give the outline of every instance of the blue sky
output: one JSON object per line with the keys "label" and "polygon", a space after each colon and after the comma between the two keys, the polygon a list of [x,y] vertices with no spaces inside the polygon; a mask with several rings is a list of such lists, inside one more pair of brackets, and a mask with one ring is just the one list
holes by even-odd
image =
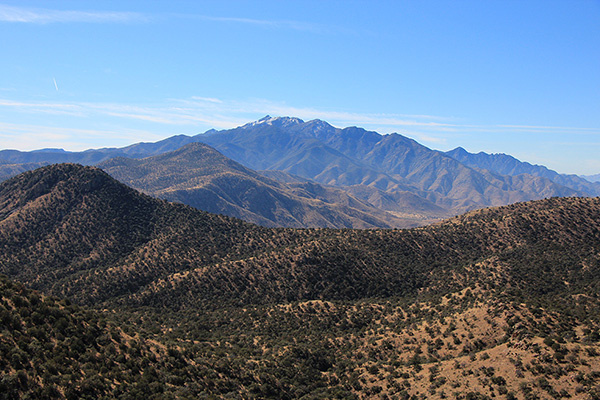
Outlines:
{"label": "blue sky", "polygon": [[460,145],[472,152],[504,153],[566,173],[600,174],[600,0],[378,1],[281,1],[173,1],[0,0],[0,148],[27,150],[51,147],[73,150],[122,146],[141,141],[153,141],[181,133],[192,135],[211,129],[231,128],[266,116],[294,116],[307,120],[319,118],[339,127],[358,126],[384,133],[396,132],[411,137],[432,149],[449,150]]}

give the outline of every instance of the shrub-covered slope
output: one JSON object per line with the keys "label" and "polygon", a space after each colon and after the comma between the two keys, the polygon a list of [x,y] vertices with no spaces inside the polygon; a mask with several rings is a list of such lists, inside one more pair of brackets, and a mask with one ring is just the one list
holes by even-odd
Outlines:
{"label": "shrub-covered slope", "polygon": [[146,196],[118,182],[97,168],[70,164],[58,164],[23,174],[0,184],[0,271],[34,287],[59,295],[66,295],[88,303],[134,292],[140,287],[162,276],[197,266],[252,256],[257,252],[288,245],[306,233],[290,231],[285,235],[234,219],[207,213],[182,205],[172,204]]}
{"label": "shrub-covered slope", "polygon": [[196,307],[318,299],[350,300],[371,297],[412,296],[420,292],[443,293],[464,288],[467,284],[484,283],[546,297],[598,288],[600,233],[600,206],[597,198],[557,198],[473,212],[435,226],[408,230],[388,230],[268,229],[147,197],[117,182],[98,169],[67,164],[47,167],[21,175],[0,185],[0,267],[3,272],[35,287],[59,295],[67,295],[86,303],[117,300],[143,304]]}
{"label": "shrub-covered slope", "polygon": [[[600,199],[594,198],[555,198],[472,212],[434,226],[408,230],[270,229],[150,198],[119,183],[98,169],[69,164],[49,166],[0,183],[0,267],[2,272],[40,290],[41,295],[4,279],[0,280],[0,384],[3,397],[64,398],[247,398],[504,399],[599,398]],[[47,293],[68,298],[85,306],[46,297]]]}
{"label": "shrub-covered slope", "polygon": [[188,365],[180,351],[142,338],[134,332],[127,333],[100,313],[81,308],[63,299],[49,298],[27,289],[0,276],[0,399],[32,398],[30,399],[138,399],[143,397],[161,395],[165,398],[192,398],[200,392],[192,387],[185,388],[182,383],[193,381],[205,384],[202,369],[207,366]]}

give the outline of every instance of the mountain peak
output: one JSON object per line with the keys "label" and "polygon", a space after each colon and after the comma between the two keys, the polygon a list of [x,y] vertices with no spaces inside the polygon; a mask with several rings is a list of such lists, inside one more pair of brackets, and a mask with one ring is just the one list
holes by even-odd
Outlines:
{"label": "mountain peak", "polygon": [[243,126],[246,127],[250,127],[257,126],[263,124],[275,126],[282,128],[286,128],[292,126],[302,124],[305,122],[299,118],[293,117],[272,117],[268,115],[256,121]]}
{"label": "mountain peak", "polygon": [[447,152],[448,154],[452,153],[453,154],[458,154],[463,155],[470,154],[464,148],[459,146],[452,150]]}
{"label": "mountain peak", "polygon": [[68,152],[61,148],[44,148],[42,149],[30,151],[33,153],[37,153],[35,152],[42,153],[66,153]]}
{"label": "mountain peak", "polygon": [[17,208],[35,200],[47,196],[55,201],[60,202],[65,206],[91,193],[109,193],[117,199],[124,193],[132,190],[115,180],[99,168],[68,163],[45,166],[16,176],[0,184],[0,198],[11,198],[7,201],[0,201],[0,220],[9,215]]}
{"label": "mountain peak", "polygon": [[318,119],[313,119],[315,120],[308,121],[306,124],[311,127],[312,130],[320,131],[321,130],[327,130],[336,129],[332,125],[325,121]]}

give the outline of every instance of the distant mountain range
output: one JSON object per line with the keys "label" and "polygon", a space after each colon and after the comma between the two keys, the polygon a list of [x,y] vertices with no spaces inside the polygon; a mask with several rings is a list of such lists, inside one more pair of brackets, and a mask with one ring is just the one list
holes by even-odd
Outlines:
{"label": "distant mountain range", "polygon": [[[576,188],[568,187],[544,177],[528,174],[510,176],[472,168],[441,152],[432,150],[398,134],[384,135],[354,127],[339,129],[319,120],[306,122],[293,118],[265,118],[235,129],[209,133],[198,139],[211,145],[228,157],[254,169],[280,170],[327,184],[358,189],[353,194],[362,193],[367,189],[372,193],[397,195],[406,192],[418,196],[424,204],[433,204],[446,210],[448,214],[461,213],[471,209],[555,196],[595,195],[600,192],[600,185],[594,186],[595,192],[583,192]],[[384,209],[384,204],[376,204]]]}
{"label": "distant mountain range", "polygon": [[[502,154],[471,154],[460,148],[445,153],[433,150],[399,134],[383,135],[355,127],[338,129],[321,120],[307,121],[289,117],[273,118],[267,117],[234,129],[218,131],[214,130],[194,136],[179,135],[154,143],[140,143],[122,148],[109,148],[76,152],[68,152],[51,149],[28,152],[0,150],[0,180],[49,163],[70,162],[100,166],[122,181],[155,196],[188,204],[201,209],[237,217],[267,226],[346,227],[407,227],[426,224],[474,209],[552,197],[600,195],[600,183],[586,180],[574,175],[561,175],[542,166],[533,165]],[[205,143],[220,152],[218,156],[206,146],[191,148],[177,153],[183,146],[198,142]],[[132,160],[154,157],[140,162]]]}
{"label": "distant mountain range", "polygon": [[445,153],[451,157],[470,167],[482,169],[498,173],[503,175],[514,176],[525,174],[546,178],[561,185],[575,189],[589,195],[595,196],[600,195],[599,190],[600,186],[595,182],[594,177],[599,178],[600,174],[588,177],[580,177],[576,175],[571,175],[559,174],[543,166],[522,162],[509,155],[501,154],[487,154],[483,152],[475,154],[470,153],[460,147]]}
{"label": "distant mountain range", "polygon": [[583,175],[582,177],[587,180],[591,182],[600,182],[600,174],[596,174],[594,175]]}

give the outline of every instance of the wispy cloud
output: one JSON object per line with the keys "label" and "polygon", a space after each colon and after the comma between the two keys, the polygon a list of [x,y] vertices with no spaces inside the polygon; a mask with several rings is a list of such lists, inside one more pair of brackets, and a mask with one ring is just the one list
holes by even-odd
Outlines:
{"label": "wispy cloud", "polygon": [[217,98],[211,98],[195,96],[192,96],[192,99],[195,100],[207,102],[212,103],[222,104],[223,102],[223,101]]}
{"label": "wispy cloud", "polygon": [[52,23],[67,23],[71,22],[94,23],[122,23],[147,21],[148,17],[144,14],[132,12],[113,12],[91,11],[59,10],[36,8],[27,8],[4,5],[0,5],[0,22],[25,23],[43,24]]}
{"label": "wispy cloud", "polygon": [[569,127],[561,126],[551,126],[541,125],[537,126],[533,125],[497,125],[498,128],[503,129],[507,129],[519,131],[562,131],[566,130],[571,131],[576,131],[589,132],[600,131],[596,128]]}
{"label": "wispy cloud", "polygon": [[60,115],[83,116],[83,108],[80,104],[71,103],[36,102],[28,102],[0,99],[0,107],[11,108],[19,112],[36,113],[40,113]]}
{"label": "wispy cloud", "polygon": [[[198,97],[191,100],[180,100],[170,99],[161,104],[140,106],[128,104],[114,103],[64,102],[25,101],[5,99],[0,99],[0,115],[9,108],[9,114],[40,114],[81,118],[89,121],[94,118],[112,117],[122,120],[133,120],[174,127],[182,127],[187,126],[189,131],[197,133],[203,130],[214,128],[226,129],[241,125],[253,117],[245,117],[238,114],[247,114],[237,106],[233,106],[229,103],[220,103],[219,99]],[[133,122],[116,121],[117,125],[127,126]]]}
{"label": "wispy cloud", "polygon": [[164,18],[175,18],[199,20],[230,24],[238,24],[275,29],[283,29],[301,31],[321,34],[326,33],[339,33],[356,35],[356,32],[334,26],[293,20],[262,19],[239,17],[170,13],[154,16],[145,13],[135,12],[63,10],[39,8],[18,7],[0,4],[0,22],[41,24],[60,23],[120,23],[143,22]]}
{"label": "wispy cloud", "polygon": [[600,129],[596,128],[557,126],[540,126],[517,124],[499,124],[481,125],[469,124],[455,118],[429,115],[384,114],[357,113],[345,111],[298,107],[262,99],[251,99],[234,101],[201,96],[195,96],[185,99],[168,99],[161,103],[145,105],[138,105],[111,103],[65,102],[32,102],[0,99],[0,115],[8,110],[6,114],[12,116],[19,113],[46,115],[69,119],[69,124],[77,123],[79,127],[94,121],[145,132],[161,132],[168,135],[178,133],[196,134],[212,128],[227,129],[239,126],[267,115],[278,116],[294,116],[305,120],[322,119],[337,127],[357,126],[383,133],[399,133],[413,138],[425,144],[436,146],[443,146],[452,144],[462,137],[486,134],[508,134],[519,135],[526,133],[531,135],[544,134],[575,134],[600,135]]}
{"label": "wispy cloud", "polygon": [[600,171],[600,160],[595,160],[597,159],[592,160],[588,160],[590,159],[584,161],[585,167],[590,171]]}
{"label": "wispy cloud", "polygon": [[73,151],[80,151],[92,148],[106,147],[103,143],[110,142],[112,146],[124,146],[133,143],[152,140],[159,140],[164,137],[145,130],[129,129],[101,130],[70,128],[50,126],[21,124],[0,123],[0,149],[8,149],[31,150],[43,148],[62,148]]}
{"label": "wispy cloud", "polygon": [[290,20],[277,20],[259,19],[239,17],[222,17],[193,14],[191,15],[177,14],[178,17],[185,18],[191,18],[199,20],[209,21],[222,23],[239,24],[258,26],[266,28],[285,29],[317,33],[333,32],[339,30],[339,28],[319,24]]}

